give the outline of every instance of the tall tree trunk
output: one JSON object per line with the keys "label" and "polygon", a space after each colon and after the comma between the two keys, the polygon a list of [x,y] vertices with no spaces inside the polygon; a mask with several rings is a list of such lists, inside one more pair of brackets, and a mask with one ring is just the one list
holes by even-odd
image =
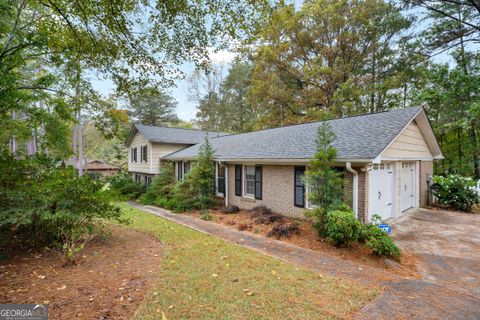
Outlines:
{"label": "tall tree trunk", "polygon": [[79,164],[78,168],[79,176],[82,176],[83,174],[83,161],[84,163],[83,154],[83,134],[82,130],[81,113],[81,109],[79,109],[78,114],[78,120],[79,124],[78,125],[78,148],[79,160]]}
{"label": "tall tree trunk", "polygon": [[376,65],[376,35],[374,35],[374,40],[372,44],[372,71],[371,69],[372,75],[372,82],[370,100],[370,104],[371,104],[370,108],[370,112],[372,113],[376,112],[376,105],[375,107],[376,99],[375,101],[376,95],[376,78],[377,74]]}

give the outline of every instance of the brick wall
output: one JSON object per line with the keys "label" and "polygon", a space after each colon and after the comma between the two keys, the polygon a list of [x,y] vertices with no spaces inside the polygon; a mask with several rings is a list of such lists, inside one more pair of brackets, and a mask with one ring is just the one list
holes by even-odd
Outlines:
{"label": "brick wall", "polygon": [[433,161],[420,161],[420,165],[419,182],[420,182],[419,189],[420,195],[419,193],[420,201],[420,207],[425,207],[427,203],[427,180],[426,178],[427,174],[433,175]]}
{"label": "brick wall", "polygon": [[229,204],[237,206],[244,209],[250,209],[256,206],[264,205],[276,212],[288,216],[303,218],[305,209],[294,206],[294,166],[268,165],[264,165],[262,177],[263,181],[262,192],[262,200],[248,198],[236,196],[234,183],[235,179],[235,165],[231,164],[228,167],[228,184]]}
{"label": "brick wall", "polygon": [[358,215],[359,219],[363,222],[367,222],[368,214],[368,196],[369,198],[368,190],[369,186],[368,181],[368,173],[365,171],[363,171],[359,168],[355,168],[358,173]]}
{"label": "brick wall", "polygon": [[[250,209],[256,206],[264,205],[270,208],[274,211],[287,216],[298,217],[304,217],[305,208],[294,207],[294,166],[272,165],[263,165],[263,190],[262,200],[255,199],[236,196],[234,183],[235,175],[235,165],[231,164],[228,167],[228,182],[229,204],[237,206],[244,209]],[[353,177],[351,173],[346,172],[345,177],[344,202],[352,206]],[[359,168],[355,168],[359,173],[359,197],[367,194],[368,185],[365,185],[366,176],[365,172],[361,172]],[[359,203],[359,212],[363,216],[367,206],[365,201]]]}

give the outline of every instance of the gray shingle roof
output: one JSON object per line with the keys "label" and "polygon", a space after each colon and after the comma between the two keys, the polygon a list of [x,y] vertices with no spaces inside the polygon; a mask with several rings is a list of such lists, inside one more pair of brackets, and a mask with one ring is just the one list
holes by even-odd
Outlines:
{"label": "gray shingle roof", "polygon": [[[174,143],[183,144],[195,144],[203,141],[207,134],[209,138],[213,138],[222,136],[227,135],[226,133],[206,131],[192,129],[176,128],[163,127],[142,125],[140,124],[135,124],[134,127],[136,129],[148,140],[154,142]],[[128,145],[133,137],[134,128],[132,130],[127,140],[126,145]]]}
{"label": "gray shingle roof", "polygon": [[[306,124],[294,125],[271,129],[210,139],[212,145],[215,151],[215,159],[221,160],[236,159],[310,159],[316,152],[316,138],[317,130],[322,122],[315,122]],[[337,159],[373,159],[378,156],[389,143],[393,140],[421,109],[417,108],[399,109],[391,111],[336,119],[327,121],[336,135],[333,145],[337,150]],[[200,144],[196,144],[168,155],[164,159],[172,160],[196,158]]]}

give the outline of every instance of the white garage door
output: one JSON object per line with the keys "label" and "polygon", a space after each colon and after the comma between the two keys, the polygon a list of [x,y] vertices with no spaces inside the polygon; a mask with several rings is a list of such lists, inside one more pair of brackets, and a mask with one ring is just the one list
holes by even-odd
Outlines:
{"label": "white garage door", "polygon": [[401,208],[402,212],[414,207],[416,199],[416,189],[415,185],[416,169],[415,162],[402,162],[401,179]]}
{"label": "white garage door", "polygon": [[394,168],[392,163],[384,163],[380,164],[373,164],[369,174],[369,218],[374,214],[380,215],[383,219],[387,219],[393,217],[393,204],[394,196],[393,198],[394,186]]}

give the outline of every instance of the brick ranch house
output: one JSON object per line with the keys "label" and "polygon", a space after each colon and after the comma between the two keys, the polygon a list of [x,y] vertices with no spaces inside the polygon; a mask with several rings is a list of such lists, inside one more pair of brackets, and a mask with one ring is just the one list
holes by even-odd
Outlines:
{"label": "brick ranch house", "polygon": [[[336,136],[333,145],[337,150],[338,157],[334,165],[344,173],[345,185],[345,201],[351,205],[357,217],[365,222],[374,214],[379,214],[383,219],[396,218],[414,208],[425,206],[427,186],[433,173],[433,161],[444,158],[425,112],[423,108],[410,108],[336,119],[327,121]],[[208,135],[215,151],[214,156],[216,172],[216,192],[218,197],[222,197],[226,205],[235,205],[241,208],[247,209],[260,205],[264,205],[279,213],[295,217],[303,217],[305,209],[312,208],[308,201],[308,188],[304,185],[302,177],[308,168],[308,163],[316,152],[316,141],[317,130],[321,122],[315,122],[233,135],[228,135],[197,131],[199,135]],[[202,142],[183,147],[155,159],[160,171],[161,161],[175,161],[176,178],[181,180],[190,167],[191,162],[195,160]],[[131,142],[136,139],[141,141],[140,133],[133,130],[126,145],[130,147],[131,157],[138,146]],[[158,128],[159,131],[179,129]]]}

